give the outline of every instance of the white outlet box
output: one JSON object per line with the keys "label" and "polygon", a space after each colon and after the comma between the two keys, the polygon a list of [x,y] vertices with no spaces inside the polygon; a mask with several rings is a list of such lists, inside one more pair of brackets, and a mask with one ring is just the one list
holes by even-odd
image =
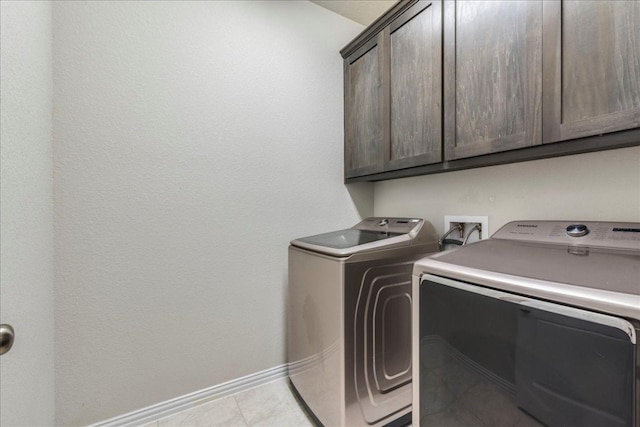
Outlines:
{"label": "white outlet box", "polygon": [[[444,223],[444,231],[445,233],[452,228],[455,224],[462,223],[464,226],[463,237],[459,236],[458,232],[454,231],[448,238],[463,240],[471,231],[471,234],[466,243],[471,243],[480,240],[485,239],[489,237],[489,227],[488,216],[449,215],[446,215]],[[478,224],[480,224],[481,228],[480,232],[471,230]]]}

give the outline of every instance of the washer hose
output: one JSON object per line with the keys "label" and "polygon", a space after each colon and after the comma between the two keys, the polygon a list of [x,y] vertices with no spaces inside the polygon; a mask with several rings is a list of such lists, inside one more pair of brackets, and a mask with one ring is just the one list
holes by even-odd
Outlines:
{"label": "washer hose", "polygon": [[463,245],[464,243],[458,240],[452,239],[446,239],[450,234],[456,230],[460,231],[460,236],[463,236],[464,227],[462,223],[458,223],[450,228],[441,238],[438,242],[439,250],[442,251],[445,244]]}
{"label": "washer hose", "polygon": [[481,226],[480,224],[476,224],[469,232],[464,239],[462,243],[462,245],[466,245],[468,240],[473,232],[477,230],[479,234],[479,236],[480,238]]}

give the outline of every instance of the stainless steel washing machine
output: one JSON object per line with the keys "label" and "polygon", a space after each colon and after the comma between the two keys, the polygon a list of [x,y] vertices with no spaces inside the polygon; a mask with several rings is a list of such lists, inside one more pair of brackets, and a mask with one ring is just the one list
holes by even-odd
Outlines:
{"label": "stainless steel washing machine", "polygon": [[289,378],[299,398],[317,421],[326,426],[375,426],[408,424],[411,418],[411,274],[414,261],[438,249],[438,239],[431,223],[415,218],[367,218],[352,228],[294,240],[289,247],[288,340]]}
{"label": "stainless steel washing machine", "polygon": [[487,425],[514,426],[640,426],[640,354],[637,343],[640,326],[640,223],[545,221],[515,221],[507,224],[488,239],[429,257],[415,263],[413,278],[414,309],[413,314],[414,339],[413,396],[414,425],[482,426]]}

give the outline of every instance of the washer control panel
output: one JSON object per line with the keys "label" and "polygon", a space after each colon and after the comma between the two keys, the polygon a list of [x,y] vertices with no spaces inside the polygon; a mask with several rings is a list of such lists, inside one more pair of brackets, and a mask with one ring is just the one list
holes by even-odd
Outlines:
{"label": "washer control panel", "polygon": [[625,249],[640,250],[640,223],[602,222],[543,221],[515,221],[506,224],[495,233],[491,238],[534,242],[541,243],[552,243],[573,246],[603,247],[613,249]]}
{"label": "washer control panel", "polygon": [[407,234],[413,231],[418,231],[424,222],[422,219],[412,218],[371,217],[365,219],[355,226],[353,228],[361,230],[375,231],[387,233],[400,234]]}

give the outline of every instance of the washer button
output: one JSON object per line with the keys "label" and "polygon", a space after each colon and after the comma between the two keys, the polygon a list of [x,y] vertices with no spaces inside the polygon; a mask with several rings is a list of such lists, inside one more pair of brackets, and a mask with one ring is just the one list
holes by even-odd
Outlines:
{"label": "washer button", "polygon": [[572,224],[566,228],[567,235],[571,237],[581,237],[586,235],[590,232],[587,226],[583,224]]}

